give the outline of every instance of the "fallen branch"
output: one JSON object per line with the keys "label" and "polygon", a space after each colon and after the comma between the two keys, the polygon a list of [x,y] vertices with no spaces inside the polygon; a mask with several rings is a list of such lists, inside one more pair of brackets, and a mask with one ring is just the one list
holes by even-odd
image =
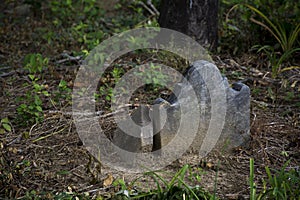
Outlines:
{"label": "fallen branch", "polygon": [[147,3],[150,7],[155,13],[157,15],[161,14],[159,12],[154,5],[153,5],[151,0],[147,0]]}
{"label": "fallen branch", "polygon": [[72,112],[58,111],[60,110],[54,111],[49,111],[49,114],[59,114],[73,116],[84,116],[88,117],[89,116],[93,116],[101,118],[104,118],[109,117],[113,115],[118,113],[126,111],[125,110],[125,108],[130,107],[135,108],[141,105],[139,104],[126,104],[119,107],[113,112],[107,113],[108,114],[103,114],[104,112],[105,111],[88,112],[78,112],[74,111]]}
{"label": "fallen branch", "polygon": [[16,73],[13,71],[9,72],[0,74],[0,76],[1,78],[10,76]]}
{"label": "fallen branch", "polygon": [[83,60],[82,59],[82,56],[71,56],[66,53],[64,53],[61,55],[67,58],[57,61],[56,62],[57,64],[61,64],[66,62],[75,61],[79,63],[79,61]]}
{"label": "fallen branch", "polygon": [[144,3],[141,1],[139,1],[138,4],[145,8],[152,16],[155,15],[156,15],[155,12]]}
{"label": "fallen branch", "polygon": [[57,131],[44,136],[42,136],[32,141],[32,143],[34,143],[47,138],[51,136],[53,136],[64,131],[65,130],[67,126],[64,126],[63,128]]}

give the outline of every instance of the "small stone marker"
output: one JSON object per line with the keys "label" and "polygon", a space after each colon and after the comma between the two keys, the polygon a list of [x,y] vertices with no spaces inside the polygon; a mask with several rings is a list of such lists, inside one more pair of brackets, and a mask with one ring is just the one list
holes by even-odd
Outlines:
{"label": "small stone marker", "polygon": [[142,150],[142,146],[148,144],[152,144],[152,124],[151,119],[149,114],[150,110],[149,106],[142,105],[132,112],[131,117],[132,121],[136,124],[133,126],[126,120],[119,122],[122,124],[120,124],[122,128],[118,128],[115,132],[113,139],[113,143],[120,148],[127,151],[132,152],[139,152]]}

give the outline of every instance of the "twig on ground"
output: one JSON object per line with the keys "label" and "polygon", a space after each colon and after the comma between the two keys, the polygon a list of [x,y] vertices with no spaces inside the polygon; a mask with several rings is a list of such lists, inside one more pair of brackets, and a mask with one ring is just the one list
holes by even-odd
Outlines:
{"label": "twig on ground", "polygon": [[159,12],[154,5],[153,5],[151,0],[147,0],[147,3],[150,7],[155,13],[157,15],[161,14]]}
{"label": "twig on ground", "polygon": [[139,1],[138,4],[139,4],[143,7],[152,15],[156,15],[155,12],[144,3],[141,1]]}
{"label": "twig on ground", "polygon": [[55,135],[62,132],[66,129],[67,126],[64,126],[63,128],[57,131],[44,136],[38,138],[32,141],[32,143],[34,143],[47,138]]}
{"label": "twig on ground", "polygon": [[79,63],[82,59],[82,56],[71,56],[66,53],[64,53],[62,54],[61,55],[67,58],[57,61],[56,62],[57,64],[61,64],[67,62],[74,61]]}
{"label": "twig on ground", "polygon": [[15,74],[15,71],[13,71],[9,72],[0,74],[0,77],[4,78],[2,77],[7,77],[12,75]]}
{"label": "twig on ground", "polygon": [[88,112],[75,112],[77,111],[71,112],[67,112],[56,110],[58,111],[49,111],[49,114],[61,114],[65,115],[80,116],[97,116],[101,118],[104,118],[109,117],[113,115],[118,113],[123,112],[126,110],[124,109],[128,107],[132,107],[134,108],[140,106],[140,104],[125,104],[119,107],[113,112],[107,113],[108,114],[103,114],[104,112],[105,111]]}

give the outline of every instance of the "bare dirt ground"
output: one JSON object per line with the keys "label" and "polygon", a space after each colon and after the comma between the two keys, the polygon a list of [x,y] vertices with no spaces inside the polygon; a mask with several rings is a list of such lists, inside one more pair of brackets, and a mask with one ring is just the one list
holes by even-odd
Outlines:
{"label": "bare dirt ground", "polygon": [[[280,169],[287,160],[291,160],[287,168],[299,168],[300,158],[299,150],[300,144],[300,117],[299,98],[295,98],[289,101],[285,100],[285,95],[279,91],[276,102],[268,97],[268,87],[282,87],[283,83],[270,78],[269,70],[260,64],[262,60],[246,55],[233,58],[227,55],[214,56],[215,63],[226,75],[231,82],[241,79],[245,80],[253,92],[251,102],[251,141],[247,148],[238,148],[230,155],[219,152],[212,152],[208,157],[200,159],[195,155],[187,154],[164,170],[173,173],[185,164],[189,164],[195,169],[199,167],[203,169],[202,181],[198,184],[214,193],[215,178],[217,177],[217,195],[223,199],[247,199],[249,195],[249,158],[255,158],[255,174],[259,190],[262,186],[262,180],[265,176],[264,167],[269,166],[274,169]],[[69,191],[80,193],[86,192],[93,196],[100,194],[108,196],[119,190],[110,184],[102,184],[111,174],[114,180],[120,178],[129,182],[139,175],[124,174],[108,168],[93,158],[85,148],[79,138],[70,115],[71,105],[67,101],[55,106],[47,99],[43,99],[43,106],[44,121],[29,127],[22,127],[17,124],[12,124],[12,131],[0,134],[0,198],[16,198],[23,197],[27,191],[35,191],[39,194],[45,193],[50,200],[54,192]],[[0,68],[1,72],[0,81],[0,118],[8,117],[12,123],[16,117],[18,104],[16,98],[25,94],[30,88],[23,85],[28,81],[28,73],[22,69],[23,57],[28,53],[43,52],[47,55],[52,55],[50,62],[51,68],[44,70],[44,79],[38,82],[47,85],[48,91],[55,91],[61,78],[68,81],[68,86],[72,87],[76,71],[79,66],[78,62],[58,65],[53,64],[61,59],[61,53],[65,50],[72,50],[72,45],[67,48],[63,46],[44,46],[42,51],[34,31],[36,28],[45,26],[42,21],[17,15],[8,14],[1,26],[0,33]],[[295,69],[283,75],[288,82],[293,83],[297,81],[295,85],[295,96],[299,97],[300,85],[300,71]],[[108,117],[101,119],[103,127],[109,134],[116,127]],[[17,18],[18,20],[12,24],[9,18]],[[147,98],[141,94],[140,99]]]}

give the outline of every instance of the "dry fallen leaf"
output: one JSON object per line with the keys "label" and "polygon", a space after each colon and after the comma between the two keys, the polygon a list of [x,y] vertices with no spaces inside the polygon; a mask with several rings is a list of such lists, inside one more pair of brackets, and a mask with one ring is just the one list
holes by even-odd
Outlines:
{"label": "dry fallen leaf", "polygon": [[114,179],[113,178],[112,174],[108,174],[108,175],[105,179],[103,183],[104,188],[105,187],[110,186],[113,182]]}

